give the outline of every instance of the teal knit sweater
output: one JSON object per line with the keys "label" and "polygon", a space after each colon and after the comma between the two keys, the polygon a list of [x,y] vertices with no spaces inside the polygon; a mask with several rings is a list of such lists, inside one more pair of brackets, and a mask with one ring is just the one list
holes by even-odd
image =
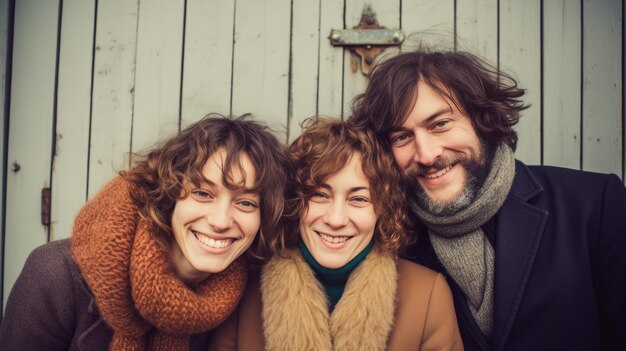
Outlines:
{"label": "teal knit sweater", "polygon": [[356,256],[344,266],[336,269],[331,269],[324,267],[316,261],[306,246],[302,241],[299,244],[299,248],[304,258],[314,271],[317,279],[323,286],[329,302],[329,311],[332,312],[340,299],[344,291],[346,283],[350,275],[356,266],[364,260],[371,250],[375,241],[372,239],[365,249]]}

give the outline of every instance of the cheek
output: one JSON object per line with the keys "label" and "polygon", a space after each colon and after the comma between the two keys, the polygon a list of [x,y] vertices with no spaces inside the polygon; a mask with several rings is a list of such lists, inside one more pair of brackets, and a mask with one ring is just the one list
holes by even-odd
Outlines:
{"label": "cheek", "polygon": [[360,213],[355,214],[355,223],[361,233],[366,234],[372,234],[375,228],[378,217],[372,208],[367,210]]}
{"label": "cheek", "polygon": [[409,148],[401,148],[399,149],[393,149],[394,159],[395,157],[396,163],[401,167],[399,168],[406,169],[410,164],[410,162],[412,158],[412,154]]}
{"label": "cheek", "polygon": [[246,218],[242,218],[240,222],[243,223],[242,231],[243,229],[245,236],[253,240],[260,228],[261,222],[261,218],[260,213],[258,210],[256,214],[250,214],[250,216],[246,216]]}
{"label": "cheek", "polygon": [[310,225],[319,217],[319,212],[321,211],[321,207],[320,205],[313,202],[309,202],[307,206],[302,212],[301,216],[300,217],[300,221],[301,225],[309,226]]}

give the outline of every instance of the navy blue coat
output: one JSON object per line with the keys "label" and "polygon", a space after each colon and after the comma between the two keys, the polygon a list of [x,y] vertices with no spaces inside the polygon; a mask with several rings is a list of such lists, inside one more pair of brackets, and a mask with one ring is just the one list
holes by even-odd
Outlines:
{"label": "navy blue coat", "polygon": [[459,325],[466,350],[626,350],[626,189],[617,176],[543,166],[526,166],[517,160],[515,177],[510,193],[495,219],[495,280],[494,329],[490,340],[483,335],[471,316],[464,295],[437,259],[427,235],[421,235],[416,245],[409,254],[409,258],[446,275],[453,292]]}

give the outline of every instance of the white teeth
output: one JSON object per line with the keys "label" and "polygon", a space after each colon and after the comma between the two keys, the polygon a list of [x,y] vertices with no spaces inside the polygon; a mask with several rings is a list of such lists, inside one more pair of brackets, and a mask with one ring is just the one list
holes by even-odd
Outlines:
{"label": "white teeth", "polygon": [[335,237],[319,232],[316,233],[324,240],[330,243],[336,244],[345,242],[346,241],[351,238],[347,236],[335,236]]}
{"label": "white teeth", "polygon": [[452,167],[453,166],[451,166],[446,167],[446,168],[434,173],[428,174],[424,174],[424,177],[427,179],[431,179],[439,177],[443,175],[449,171]]}
{"label": "white teeth", "polygon": [[213,248],[224,248],[229,246],[233,243],[234,239],[223,239],[219,240],[213,239],[204,235],[198,234],[198,233],[194,231],[194,233],[196,237],[202,244],[209,246]]}

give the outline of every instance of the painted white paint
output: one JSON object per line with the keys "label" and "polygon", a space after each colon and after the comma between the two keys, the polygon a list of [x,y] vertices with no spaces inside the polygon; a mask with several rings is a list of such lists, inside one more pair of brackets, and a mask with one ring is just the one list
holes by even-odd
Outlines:
{"label": "painted white paint", "polygon": [[181,70],[183,47],[184,2],[164,0],[141,2],[138,24],[135,82],[132,128],[132,139],[131,151],[140,153],[153,147],[156,142],[169,137],[178,132],[179,122],[181,79]]}
{"label": "painted white paint", "polygon": [[[454,36],[458,47],[478,54],[512,74],[528,92],[525,101],[533,106],[524,112],[518,130],[520,137],[517,156],[526,162],[552,164],[622,174],[625,168],[622,76],[623,8],[620,0],[556,0],[552,1],[476,0],[236,0],[189,0],[185,2],[124,0],[97,1],[65,0],[59,17],[59,1],[20,0],[16,3],[11,91],[9,142],[8,146],[5,239],[5,298],[29,251],[48,240],[48,229],[40,224],[40,188],[52,185],[52,217],[51,238],[68,237],[76,210],[118,171],[129,167],[129,152],[142,150],[210,112],[238,115],[249,111],[272,127],[283,141],[293,140],[300,132],[299,122],[315,113],[348,118],[353,98],[364,90],[367,81],[347,49],[331,46],[328,37],[331,29],[349,29],[358,25],[365,5],[370,4],[381,26],[402,29],[409,37],[401,50],[412,50],[422,41],[444,49],[454,49]],[[0,62],[5,62],[7,22],[0,16]],[[8,6],[9,0],[0,0],[0,11]],[[399,49],[387,49],[384,58],[396,53]],[[22,166],[18,172],[10,171],[14,162]],[[58,84],[55,91],[55,73],[58,69]],[[53,140],[56,146],[52,165]]]}
{"label": "painted white paint", "polygon": [[228,0],[187,0],[183,77],[182,102],[182,122],[183,126],[198,120],[208,113],[219,113],[225,115],[231,114],[231,89],[233,38],[233,30],[235,10],[234,5],[236,1]]}
{"label": "painted white paint", "polygon": [[6,301],[10,290],[31,250],[48,241],[48,228],[41,223],[41,189],[50,185],[54,101],[59,1],[22,0],[15,3],[14,32],[14,44],[13,49],[8,157],[9,169],[7,173],[5,240],[4,301]]}
{"label": "painted white paint", "polygon": [[517,158],[529,164],[540,164],[541,160],[541,75],[541,52],[540,25],[541,12],[539,0],[516,1],[512,0],[501,0],[500,5],[500,56],[499,61],[500,69],[511,74],[517,81],[522,88],[527,89],[523,100],[531,106],[522,112],[519,124],[515,128],[519,137],[516,153]]}
{"label": "painted white paint", "polygon": [[119,171],[128,167],[129,161],[128,153],[131,145],[131,134],[133,123],[133,107],[134,99],[137,38],[138,0],[115,0],[98,3],[98,12],[94,66],[90,144],[88,196],[92,196]]}
{"label": "painted white paint", "polygon": [[544,20],[543,61],[544,66],[543,89],[543,126],[544,164],[574,168],[578,170],[581,166],[580,162],[581,150],[581,75],[581,29],[580,25],[581,9],[579,1],[563,0],[544,2]]}
{"label": "painted white paint", "polygon": [[270,0],[266,1],[248,0],[238,0],[236,4],[235,33],[234,68],[232,87],[232,113],[237,116],[246,113],[252,113],[259,119],[264,121],[274,130],[281,140],[286,141],[287,125],[290,47],[291,9],[291,0]]}
{"label": "painted white paint", "polygon": [[620,42],[622,25],[622,1],[616,0],[585,0],[583,4],[583,93],[583,151],[582,160],[584,169],[601,172],[621,174],[622,168],[622,127],[622,87],[621,74],[622,50],[620,46],[615,44]]}
{"label": "painted white paint", "polygon": [[50,240],[70,237],[74,217],[87,198],[87,187],[89,139],[89,125],[91,109],[91,75],[93,64],[93,36],[94,32],[95,0],[64,0],[63,5],[63,14],[61,26],[57,99],[56,141],[54,153],[52,177],[52,198]]}

